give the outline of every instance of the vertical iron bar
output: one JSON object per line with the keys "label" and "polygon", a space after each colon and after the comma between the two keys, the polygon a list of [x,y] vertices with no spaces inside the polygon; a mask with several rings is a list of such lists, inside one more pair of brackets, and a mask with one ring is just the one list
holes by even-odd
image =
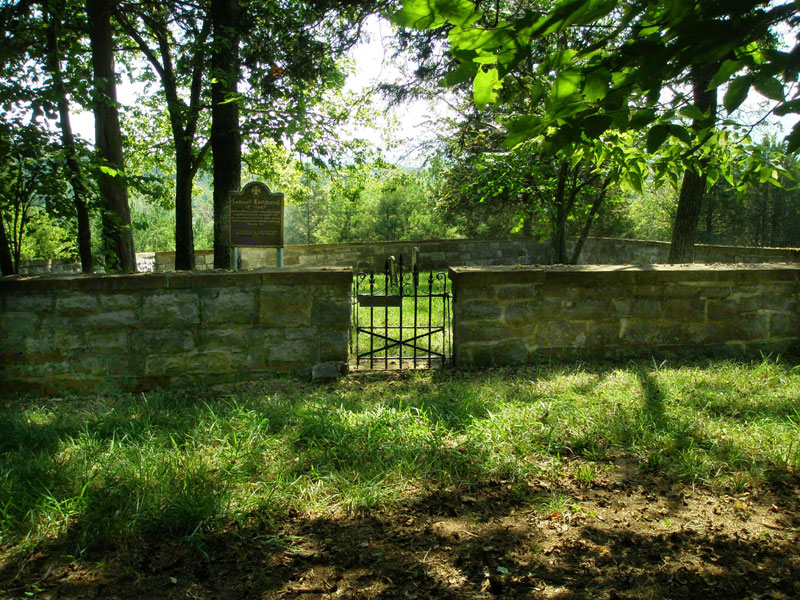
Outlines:
{"label": "vertical iron bar", "polygon": [[416,341],[418,321],[417,323],[418,297],[419,271],[416,261],[412,266],[412,278],[414,297],[414,323],[413,336],[414,340],[413,344],[413,362],[415,371],[417,367],[417,347],[418,341]]}
{"label": "vertical iron bar", "polygon": [[450,323],[450,296],[447,287],[447,280],[446,277],[443,281],[444,292],[443,301],[443,364],[445,359],[449,357],[449,353],[448,349],[451,348],[451,343],[450,334],[451,330]]}
{"label": "vertical iron bar", "polygon": [[[370,342],[370,370],[372,370],[374,366],[373,361],[374,363],[374,307],[370,305],[370,336],[369,334]],[[370,296],[374,296],[374,290],[375,278],[374,271],[370,271],[369,282]]]}
{"label": "vertical iron bar", "polygon": [[403,289],[404,285],[403,280],[403,257],[401,253],[399,258],[398,273],[398,280],[400,300],[399,319],[399,333],[398,356],[398,369],[402,369],[403,353]]}
{"label": "vertical iron bar", "polygon": [[428,343],[428,368],[431,369],[432,341],[432,329],[431,325],[432,313],[432,302],[433,292],[434,276],[432,270],[429,275],[428,282],[429,286],[428,293],[428,333],[427,337]]}
{"label": "vertical iron bar", "polygon": [[353,286],[351,300],[351,333],[349,343],[349,347],[350,357],[352,357],[354,345],[353,335],[355,335],[355,356],[358,357],[358,319],[357,321],[358,313],[357,295],[358,293],[358,275],[357,273],[353,280]]}
{"label": "vertical iron bar", "polygon": [[[385,303],[384,312],[384,334],[385,338],[384,355],[384,366],[385,370],[388,370],[389,347],[388,303]],[[389,295],[390,267],[389,259],[386,260],[384,272],[385,278],[384,293],[385,297]]]}

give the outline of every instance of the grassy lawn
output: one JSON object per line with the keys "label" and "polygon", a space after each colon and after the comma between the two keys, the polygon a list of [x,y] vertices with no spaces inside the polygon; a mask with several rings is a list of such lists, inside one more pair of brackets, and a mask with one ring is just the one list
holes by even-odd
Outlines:
{"label": "grassy lawn", "polygon": [[488,488],[503,489],[503,501],[539,514],[566,515],[581,511],[580,490],[602,482],[623,465],[672,489],[705,489],[711,498],[745,497],[767,487],[796,486],[800,459],[800,369],[792,362],[766,360],[751,364],[732,362],[566,366],[464,373],[436,371],[345,378],[334,384],[316,386],[285,377],[233,388],[89,398],[3,399],[0,407],[0,559],[17,560],[54,543],[67,544],[72,557],[106,548],[163,540],[196,546],[222,533],[258,531],[263,543],[281,544],[284,525],[292,520],[359,519],[412,513],[431,498],[451,494],[463,505],[484,497]]}

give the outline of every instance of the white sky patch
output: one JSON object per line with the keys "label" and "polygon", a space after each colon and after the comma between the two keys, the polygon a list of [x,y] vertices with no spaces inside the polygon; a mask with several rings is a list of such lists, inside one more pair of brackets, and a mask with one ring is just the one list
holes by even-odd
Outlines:
{"label": "white sky patch", "polygon": [[364,37],[349,54],[354,63],[355,71],[346,81],[346,89],[355,92],[372,93],[375,106],[382,116],[371,128],[359,128],[353,133],[366,139],[380,148],[386,158],[395,162],[412,166],[421,163],[424,159],[426,145],[435,140],[437,132],[436,120],[448,114],[448,105],[442,100],[416,100],[391,107],[376,91],[380,84],[396,83],[401,84],[408,79],[406,72],[414,66],[393,60],[391,44],[393,35],[392,24],[374,15],[366,21],[363,28]]}

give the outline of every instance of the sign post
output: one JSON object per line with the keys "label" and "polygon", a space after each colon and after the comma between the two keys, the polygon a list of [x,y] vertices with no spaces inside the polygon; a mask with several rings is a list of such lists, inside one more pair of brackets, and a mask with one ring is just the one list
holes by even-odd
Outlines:
{"label": "sign post", "polygon": [[283,267],[284,193],[272,193],[266,185],[260,182],[250,182],[239,192],[230,192],[230,218],[231,264],[232,270],[238,270],[239,247],[273,247],[277,249],[277,267]]}

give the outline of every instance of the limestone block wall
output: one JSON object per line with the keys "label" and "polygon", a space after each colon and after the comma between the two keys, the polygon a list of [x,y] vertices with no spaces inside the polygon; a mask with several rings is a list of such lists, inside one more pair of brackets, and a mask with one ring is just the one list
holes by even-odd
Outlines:
{"label": "limestone block wall", "polygon": [[800,342],[800,265],[760,265],[745,266],[650,266],[507,268],[450,268],[453,293],[453,347],[457,366],[475,366],[529,364],[556,358],[605,359],[659,356],[757,356],[761,353],[795,352]]}
{"label": "limestone block wall", "polygon": [[292,269],[229,273],[187,273],[57,277],[16,277],[0,279],[0,392],[63,393],[67,391],[85,393],[143,389],[159,386],[206,384],[249,379],[271,372],[308,372],[315,363],[347,360],[352,270],[351,269]]}
{"label": "limestone block wall", "polygon": [[[414,246],[418,248],[421,269],[444,269],[452,265],[545,264],[549,262],[549,245],[535,240],[515,239],[501,240],[426,240],[416,241],[305,245],[285,246],[284,251],[284,266],[320,267],[325,266],[349,266],[356,270],[382,269],[388,256],[402,257],[409,262]],[[242,248],[240,269],[245,270],[276,267],[276,249]],[[160,252],[155,254],[155,271],[160,272],[174,271],[174,252]],[[213,251],[195,251],[196,270],[213,269]]]}
{"label": "limestone block wall", "polygon": [[[667,262],[670,244],[666,242],[621,239],[617,238],[590,238],[586,241],[579,260],[579,264],[663,264]],[[695,262],[704,264],[723,263],[780,263],[800,261],[800,249],[792,248],[768,248],[710,245],[698,244],[695,248]],[[570,252],[574,247],[575,241],[573,238],[568,245]]]}
{"label": "limestone block wall", "polygon": [[[551,250],[549,242],[518,238],[493,240],[430,240],[395,242],[372,242],[343,244],[286,246],[284,250],[284,265],[312,267],[333,266],[349,266],[356,270],[381,270],[388,256],[403,257],[408,262],[414,247],[418,247],[421,269],[444,269],[454,266],[543,265],[551,263]],[[580,264],[660,264],[666,262],[670,243],[608,238],[588,238],[581,255]],[[800,249],[697,245],[695,263],[779,263],[800,261]],[[276,249],[243,248],[241,252],[241,268],[246,270],[276,267]],[[154,270],[158,272],[174,271],[174,252],[160,252],[155,254]],[[209,250],[195,252],[197,270],[213,269],[213,252]],[[570,253],[576,242],[573,238],[567,246]]]}
{"label": "limestone block wall", "polygon": [[[284,265],[312,267],[349,266],[357,270],[382,269],[386,258],[391,255],[409,260],[413,247],[419,247],[422,269],[445,269],[452,266],[538,265],[551,264],[551,248],[549,242],[518,238],[492,240],[430,240],[395,242],[372,242],[343,244],[286,246],[284,250]],[[661,264],[666,262],[670,244],[666,242],[605,238],[588,238],[579,260],[579,264]],[[765,263],[800,262],[800,249],[696,245],[695,263]],[[81,272],[79,262],[54,259],[22,262],[20,270],[22,274],[64,274]],[[139,272],[174,272],[174,252],[137,253],[137,268]],[[243,248],[241,252],[240,268],[246,270],[276,267],[276,249]],[[213,270],[213,250],[195,250],[196,271]],[[567,243],[570,254],[576,241],[572,239]],[[103,272],[102,265],[96,270]]]}
{"label": "limestone block wall", "polygon": [[33,260],[20,261],[19,270],[20,274],[28,274],[32,275],[41,274],[62,274],[81,273],[81,268],[80,263],[73,260],[65,259],[39,259]]}

